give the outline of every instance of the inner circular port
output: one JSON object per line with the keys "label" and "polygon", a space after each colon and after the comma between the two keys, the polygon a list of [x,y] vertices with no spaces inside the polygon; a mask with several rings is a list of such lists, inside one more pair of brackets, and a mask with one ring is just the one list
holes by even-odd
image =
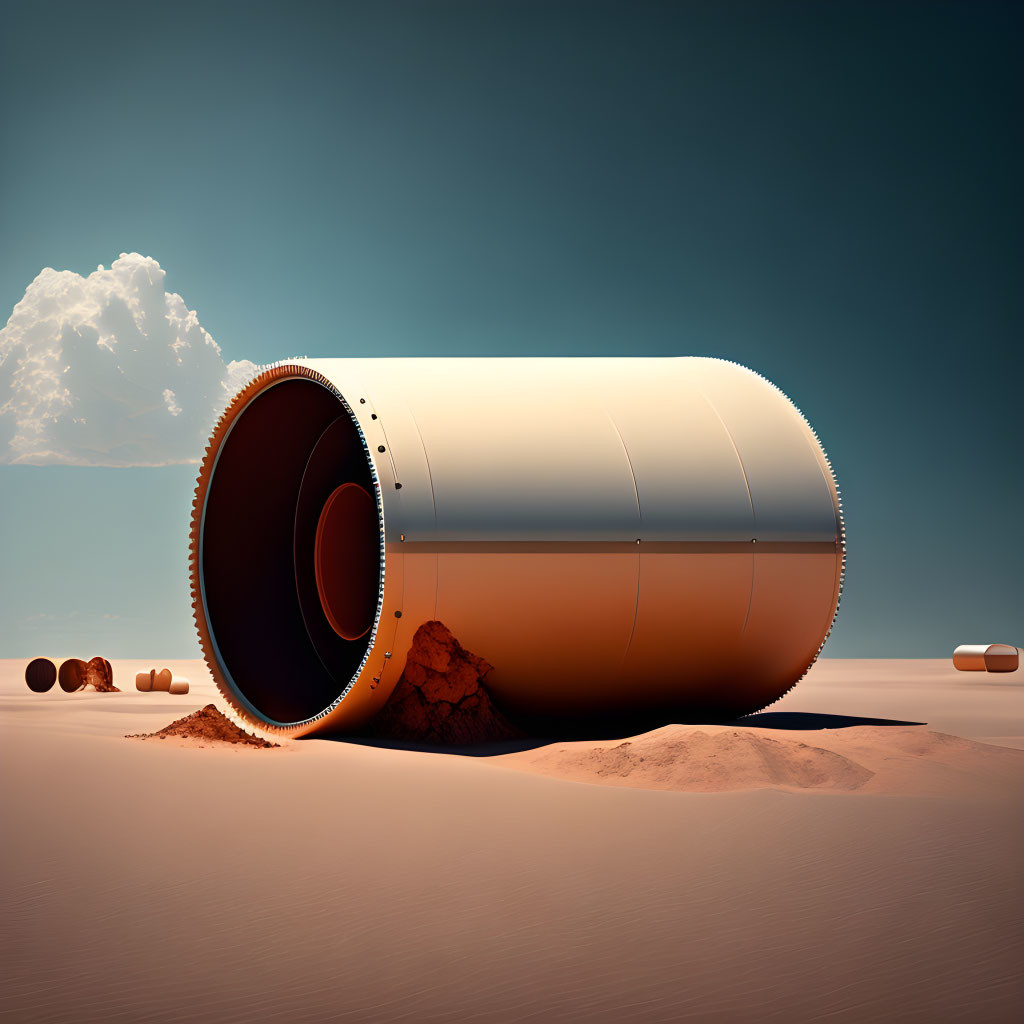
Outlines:
{"label": "inner circular port", "polygon": [[379,572],[379,532],[376,502],[364,488],[348,481],[335,489],[326,501],[318,521],[315,542],[315,574],[317,589],[324,614],[334,631],[345,640],[358,640],[371,629],[377,605]]}
{"label": "inner circular port", "polygon": [[[305,722],[331,708],[365,660],[380,593],[381,542],[371,465],[358,426],[335,391],[314,380],[288,376],[263,387],[235,415],[215,454],[205,492],[198,555],[202,615],[225,682],[243,711],[268,724],[286,726]],[[343,498],[336,511],[323,516],[330,497],[347,486],[354,498]],[[319,520],[324,519],[321,559],[315,557]],[[341,593],[356,580],[358,593]],[[346,540],[346,523],[357,532]]]}

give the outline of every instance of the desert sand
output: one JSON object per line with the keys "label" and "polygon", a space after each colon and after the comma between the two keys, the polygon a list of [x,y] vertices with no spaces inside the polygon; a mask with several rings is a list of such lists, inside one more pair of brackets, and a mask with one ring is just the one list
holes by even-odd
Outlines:
{"label": "desert sand", "polygon": [[821,661],[795,690],[763,714],[716,727],[669,724],[642,736],[511,744],[456,754],[381,743],[304,740],[266,749],[178,738],[135,740],[220,699],[201,661],[166,663],[193,683],[188,696],[136,692],[134,676],[159,662],[112,661],[118,693],[31,693],[22,679],[26,660],[0,661],[0,748],[3,760],[3,904],[0,910],[0,1016],[15,1021],[766,1021],[1012,1021],[1023,1001],[1024,671],[999,676],[957,673],[946,661]]}

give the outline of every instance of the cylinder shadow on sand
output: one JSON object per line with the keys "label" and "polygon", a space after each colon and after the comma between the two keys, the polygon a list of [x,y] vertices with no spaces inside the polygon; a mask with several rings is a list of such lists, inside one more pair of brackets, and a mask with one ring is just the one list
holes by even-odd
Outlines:
{"label": "cylinder shadow on sand", "polygon": [[490,757],[529,750],[566,742],[623,740],[670,725],[711,726],[788,731],[813,731],[851,728],[863,726],[882,727],[923,726],[923,722],[804,712],[761,712],[730,720],[681,721],[671,718],[641,718],[617,721],[599,720],[579,724],[576,728],[562,728],[536,731],[519,738],[474,744],[435,744],[365,735],[303,736],[302,741],[324,740],[384,748],[443,754],[455,754],[468,757]]}
{"label": "cylinder shadow on sand", "polygon": [[806,730],[827,730],[862,726],[889,727],[919,726],[927,723],[878,718],[802,712],[757,712],[724,724],[736,725],[751,728],[801,731]]}

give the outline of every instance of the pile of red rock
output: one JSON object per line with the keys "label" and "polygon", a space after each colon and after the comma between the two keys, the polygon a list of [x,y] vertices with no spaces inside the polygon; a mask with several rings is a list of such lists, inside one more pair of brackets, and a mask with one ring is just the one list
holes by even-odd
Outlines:
{"label": "pile of red rock", "polygon": [[367,732],[377,737],[437,745],[485,744],[515,738],[522,735],[494,706],[484,680],[492,665],[463,647],[444,624],[435,620],[421,625],[414,637],[403,674],[387,702],[370,724]]}
{"label": "pile of red rock", "polygon": [[131,735],[125,738],[152,739],[177,739],[202,746],[212,743],[226,743],[266,749],[279,746],[279,745],[248,733],[233,723],[211,703],[201,709],[172,723],[155,733]]}

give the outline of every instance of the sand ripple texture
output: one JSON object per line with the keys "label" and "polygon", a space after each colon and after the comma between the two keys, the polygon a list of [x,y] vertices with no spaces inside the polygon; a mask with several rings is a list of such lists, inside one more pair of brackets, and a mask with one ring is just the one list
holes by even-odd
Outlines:
{"label": "sand ripple texture", "polygon": [[801,732],[797,731],[673,725],[625,740],[559,743],[501,756],[494,761],[508,767],[590,784],[698,793],[764,789],[786,789],[796,791],[888,793],[948,795],[958,793],[984,799],[1016,789],[1024,780],[1024,751],[931,731],[924,726],[859,726]]}
{"label": "sand ripple texture", "polygon": [[[125,740],[124,733],[156,730],[190,709],[154,707],[128,693],[46,703],[11,687],[0,704],[0,813],[5,828],[0,860],[0,1019],[18,1022],[386,1022],[487,1024],[733,1022],[1017,1022],[1021,1005],[1024,783],[1013,751],[978,742],[980,736],[1021,737],[1007,689],[984,695],[929,689],[921,670],[906,689],[890,666],[888,682],[853,669],[839,679],[840,701],[812,684],[791,712],[874,715],[929,724],[757,730],[748,742],[741,727],[722,727],[711,740],[686,739],[694,729],[677,725],[630,741],[629,756],[597,754],[588,769],[625,771],[648,743],[717,744],[747,771],[762,758],[783,776],[815,784],[693,793],[571,781],[528,766],[512,770],[508,758],[556,756],[582,748],[574,743],[494,757],[468,757],[316,740],[260,751]],[[874,774],[854,789],[840,788],[861,777],[846,761]],[[582,744],[613,751],[625,739]],[[802,744],[838,755],[794,754]]]}
{"label": "sand ripple texture", "polygon": [[536,766],[557,775],[589,781],[658,789],[704,792],[781,787],[807,789],[858,790],[874,773],[846,757],[804,742],[782,741],[751,731],[725,730],[712,732],[696,730],[683,732],[664,730],[608,746],[590,746],[548,754],[536,760]]}

